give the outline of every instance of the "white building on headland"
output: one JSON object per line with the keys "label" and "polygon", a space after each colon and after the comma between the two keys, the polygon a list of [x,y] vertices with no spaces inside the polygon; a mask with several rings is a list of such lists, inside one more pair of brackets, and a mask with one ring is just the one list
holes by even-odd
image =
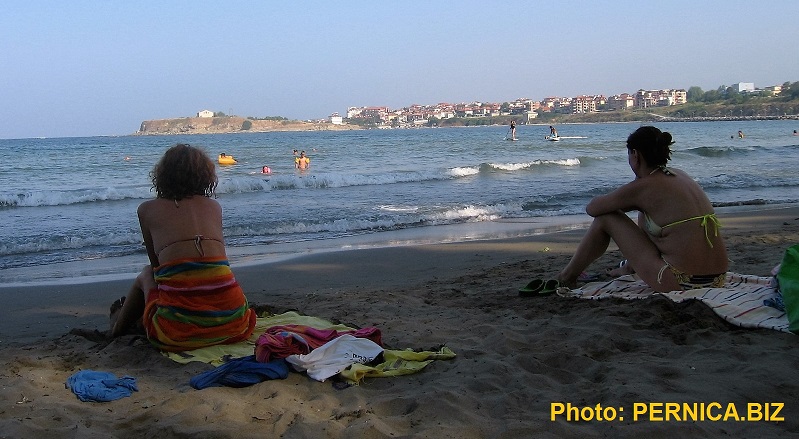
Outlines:
{"label": "white building on headland", "polygon": [[214,117],[214,112],[213,112],[209,110],[203,110],[197,113],[197,117],[202,118],[209,118]]}
{"label": "white building on headland", "polygon": [[742,83],[733,84],[732,87],[735,90],[740,93],[748,92],[750,93],[755,91],[755,88],[754,83],[746,83],[740,82]]}
{"label": "white building on headland", "polygon": [[343,123],[343,118],[338,113],[334,113],[329,116],[329,120],[331,124],[340,125],[344,124]]}

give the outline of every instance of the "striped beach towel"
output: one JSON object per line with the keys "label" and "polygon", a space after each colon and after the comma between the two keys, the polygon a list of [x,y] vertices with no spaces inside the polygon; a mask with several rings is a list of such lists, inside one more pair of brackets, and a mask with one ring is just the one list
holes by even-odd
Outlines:
{"label": "striped beach towel", "polygon": [[698,300],[707,305],[718,315],[733,325],[746,328],[764,328],[787,332],[789,324],[785,312],[764,304],[779,295],[772,285],[772,277],[764,277],[738,274],[729,272],[726,277],[725,286],[721,288],[705,288],[683,291],[674,291],[663,293],[654,292],[645,282],[634,276],[623,276],[610,281],[589,283],[580,288],[566,292],[558,292],[560,296],[590,299],[600,299],[612,297],[631,300],[636,299],[645,299],[657,294],[668,298],[677,303],[689,300]]}
{"label": "striped beach towel", "polygon": [[157,288],[149,291],[143,319],[143,323],[149,340],[162,351],[180,351],[221,344],[235,343],[248,339],[254,330],[256,315],[249,307],[243,292],[234,277],[227,260],[223,258],[198,258],[178,260],[158,266],[154,271]]}

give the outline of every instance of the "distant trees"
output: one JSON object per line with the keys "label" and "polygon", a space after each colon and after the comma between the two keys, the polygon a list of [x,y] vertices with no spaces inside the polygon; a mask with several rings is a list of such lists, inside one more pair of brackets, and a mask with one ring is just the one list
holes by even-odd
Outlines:
{"label": "distant trees", "polygon": [[775,96],[771,91],[764,91],[757,93],[742,93],[730,86],[722,85],[714,90],[703,91],[699,86],[691,86],[687,91],[687,101],[690,103],[718,103],[738,105],[753,102],[760,102],[767,100],[776,99],[780,101],[791,101],[799,99],[799,81],[795,82],[786,82],[782,85],[782,89],[779,94]]}
{"label": "distant trees", "polygon": [[778,95],[786,101],[794,100],[799,99],[799,81],[791,83],[787,82],[783,84],[781,93]]}
{"label": "distant trees", "polygon": [[693,102],[700,101],[704,95],[704,91],[700,87],[696,86],[692,86],[687,90],[686,97],[688,102]]}

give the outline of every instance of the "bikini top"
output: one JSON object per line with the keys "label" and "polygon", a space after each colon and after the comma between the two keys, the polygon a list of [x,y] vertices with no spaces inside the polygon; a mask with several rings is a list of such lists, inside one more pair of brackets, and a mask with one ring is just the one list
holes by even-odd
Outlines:
{"label": "bikini top", "polygon": [[652,236],[658,237],[662,236],[662,230],[668,227],[695,220],[700,220],[700,226],[704,228],[706,239],[710,247],[713,248],[712,242],[709,236],[709,227],[712,226],[714,236],[718,236],[718,229],[722,226],[715,213],[706,214],[679,220],[663,226],[660,226],[655,223],[648,214],[644,213],[644,230]]}
{"label": "bikini top", "polygon": [[202,241],[206,240],[210,240],[219,242],[223,244],[225,243],[221,240],[216,238],[206,237],[202,235],[197,235],[193,238],[183,239],[174,241],[167,244],[162,247],[156,254],[160,254],[163,250],[172,245],[182,242],[188,242],[193,241],[198,252],[201,256],[205,256],[204,251],[202,245]]}
{"label": "bikini top", "polygon": [[[722,225],[714,213],[707,214],[696,216],[673,222],[664,226],[660,226],[654,222],[648,214],[644,212],[644,228],[649,235],[656,237],[661,237],[663,229],[679,224],[695,220],[701,220],[700,226],[704,228],[706,239],[710,247],[713,248],[713,244],[709,236],[709,232],[708,227],[712,224],[714,236],[718,236],[718,230]],[[671,176],[675,175],[669,168],[664,165],[660,165],[651,171],[650,175],[658,171],[662,171],[666,175]]]}

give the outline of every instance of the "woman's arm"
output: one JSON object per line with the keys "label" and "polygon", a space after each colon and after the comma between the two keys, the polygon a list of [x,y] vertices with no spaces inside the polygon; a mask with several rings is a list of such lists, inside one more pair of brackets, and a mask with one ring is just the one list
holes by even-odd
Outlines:
{"label": "woman's arm", "polygon": [[158,257],[154,249],[153,238],[146,219],[145,212],[145,203],[142,203],[137,210],[137,213],[142,234],[143,241],[147,252],[148,258],[152,267],[155,267],[159,265]]}
{"label": "woman's arm", "polygon": [[646,191],[648,185],[641,179],[638,179],[626,184],[607,194],[594,197],[586,206],[586,213],[593,217],[618,211],[627,212],[634,210],[641,210],[639,201]]}

